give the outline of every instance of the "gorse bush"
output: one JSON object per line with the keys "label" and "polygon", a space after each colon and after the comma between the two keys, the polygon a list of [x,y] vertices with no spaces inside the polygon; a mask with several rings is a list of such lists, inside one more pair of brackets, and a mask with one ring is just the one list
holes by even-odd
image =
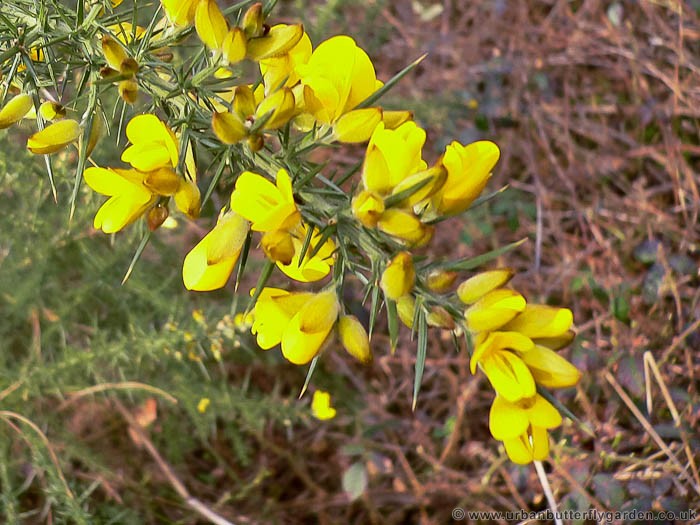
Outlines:
{"label": "gorse bush", "polygon": [[[222,11],[215,0],[163,0],[161,6],[117,1],[69,4],[14,0],[4,3],[0,23],[0,61],[4,78],[0,128],[37,126],[27,141],[27,150],[42,156],[54,197],[67,178],[55,170],[55,154],[76,166],[70,201],[71,215],[92,212],[93,201],[80,191],[83,184],[106,198],[94,215],[93,227],[109,235],[131,229],[141,240],[126,277],[149,245],[177,218],[196,220],[202,210],[214,210],[216,225],[183,257],[182,280],[187,289],[200,292],[221,289],[233,278],[237,290],[258,252],[266,261],[258,267],[257,284],[237,303],[249,305],[231,326],[249,325],[260,349],[278,348],[290,363],[309,366],[306,383],[334,340],[362,363],[371,364],[374,352],[397,351],[402,323],[416,340],[414,407],[419,393],[431,330],[450,330],[458,346],[462,336],[471,354],[470,371],[484,373],[496,392],[488,426],[514,462],[525,464],[548,457],[548,431],[563,421],[545,388],[572,387],[581,374],[556,352],[573,340],[573,316],[569,309],[529,303],[519,292],[507,287],[514,271],[501,267],[463,277],[515,247],[518,243],[467,259],[443,260],[430,251],[431,237],[470,208],[496,196],[482,194],[501,152],[493,142],[450,143],[438,159],[423,159],[426,134],[408,111],[383,110],[379,99],[418,64],[418,59],[384,83],[377,78],[370,58],[351,36],[339,35],[313,45],[301,24],[274,24],[270,5],[242,1]],[[367,143],[366,150],[350,170],[313,161],[315,150]],[[349,283],[359,283],[370,315],[367,328],[343,303]],[[319,420],[336,415],[329,394],[316,389],[311,409]],[[371,349],[370,337],[384,315],[391,347]],[[284,289],[266,285],[275,271],[290,282]],[[100,279],[100,268],[87,265],[80,272]],[[116,146],[122,163],[103,161]],[[202,396],[198,409],[205,412],[212,396]],[[95,358],[93,376],[108,353]],[[173,293],[171,286],[150,292]]]}

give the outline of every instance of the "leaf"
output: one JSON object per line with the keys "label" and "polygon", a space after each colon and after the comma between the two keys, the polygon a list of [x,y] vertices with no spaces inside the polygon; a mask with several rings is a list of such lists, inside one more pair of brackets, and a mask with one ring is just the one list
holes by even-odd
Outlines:
{"label": "leaf", "polygon": [[415,411],[417,400],[421,385],[427,353],[428,329],[426,314],[421,308],[418,314],[417,324],[418,342],[415,367],[415,371],[413,395],[412,410]]}
{"label": "leaf", "polygon": [[343,489],[348,495],[351,501],[358,499],[366,490],[368,482],[367,472],[365,466],[361,463],[357,462],[352,465],[343,473],[342,482]]}
{"label": "leaf", "polygon": [[391,350],[392,355],[395,351],[397,346],[399,330],[399,321],[396,302],[388,298],[385,293],[385,303],[387,307],[388,329],[389,331]]}
{"label": "leaf", "polygon": [[320,356],[318,355],[313,358],[311,362],[302,388],[299,395],[299,400],[303,396],[307,389],[318,362]]}
{"label": "leaf", "polygon": [[452,271],[462,271],[471,270],[478,267],[519,246],[526,242],[529,239],[525,238],[472,258],[431,264],[426,267],[432,269],[442,269]]}
{"label": "leaf", "polygon": [[269,260],[267,260],[264,267],[261,271],[257,282],[255,287],[255,291],[249,303],[248,307],[246,311],[246,315],[252,310],[266,283],[275,267],[275,263]]}
{"label": "leaf", "polygon": [[147,229],[135,253],[124,277],[121,283],[123,286],[129,278],[137,262],[140,258],[142,254],[150,239],[151,231]]}

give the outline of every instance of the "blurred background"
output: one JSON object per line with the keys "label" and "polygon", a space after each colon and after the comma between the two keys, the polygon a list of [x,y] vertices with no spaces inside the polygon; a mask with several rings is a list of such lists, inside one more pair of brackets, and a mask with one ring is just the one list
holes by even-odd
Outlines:
{"label": "blurred background", "polygon": [[[209,294],[185,293],[180,279],[181,259],[207,229],[206,221],[157,232],[124,287],[120,284],[141,238],[134,228],[114,238],[95,233],[90,222],[102,198],[83,192],[74,220],[67,220],[75,159],[69,151],[56,159],[59,205],[54,204],[43,163],[2,131],[0,145],[0,517],[8,523],[205,523],[183,502],[116,406],[126,407],[189,491],[234,523],[405,524],[453,523],[452,510],[546,510],[548,505],[534,468],[513,465],[488,430],[488,412],[493,395],[482,375],[471,376],[466,351],[456,352],[449,333],[433,333],[417,408],[411,410],[416,345],[406,335],[394,356],[381,329],[373,337],[374,364],[365,368],[331,347],[313,376],[313,387],[331,391],[339,416],[322,424],[310,417],[308,395],[297,399],[307,371],[284,362],[279,353],[256,350],[231,289]],[[565,355],[584,372],[580,385],[555,395],[577,417],[553,432],[551,459],[543,465],[560,510],[699,510],[700,304],[698,265],[700,258],[700,1],[650,1],[546,0],[280,1],[273,16],[279,21],[302,21],[315,44],[339,32],[349,34],[367,51],[384,81],[425,52],[429,56],[383,100],[387,107],[411,109],[428,134],[425,159],[434,162],[450,141],[494,140],[503,152],[488,190],[509,186],[499,197],[440,227],[426,255],[452,257],[475,255],[526,237],[529,241],[497,262],[519,270],[514,284],[529,300],[572,308],[579,333]],[[326,152],[338,166],[354,164],[363,148]]]}

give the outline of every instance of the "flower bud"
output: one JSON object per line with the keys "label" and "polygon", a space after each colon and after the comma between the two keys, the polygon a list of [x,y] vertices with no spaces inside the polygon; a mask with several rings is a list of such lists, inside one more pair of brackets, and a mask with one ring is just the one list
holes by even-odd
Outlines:
{"label": "flower bud", "polygon": [[262,9],[262,3],[258,2],[250,6],[243,16],[241,25],[246,37],[251,38],[262,36],[264,32],[264,19]]}
{"label": "flower bud", "polygon": [[438,293],[445,293],[449,291],[458,276],[457,272],[444,271],[440,270],[433,270],[427,275],[426,282],[427,287],[432,291]]}
{"label": "flower bud", "polygon": [[33,105],[32,98],[29,94],[22,93],[12,98],[0,111],[0,129],[6,129],[20,120],[29,112]]}
{"label": "flower bud", "polygon": [[504,285],[511,279],[514,274],[513,270],[509,268],[487,271],[477,274],[460,284],[458,288],[457,293],[461,301],[466,304],[472,304],[488,293]]}
{"label": "flower bud", "polygon": [[33,154],[49,154],[54,153],[62,149],[68,145],[78,140],[81,135],[82,131],[77,121],[69,119],[65,119],[53,123],[30,137],[27,142],[27,147]]}
{"label": "flower bud", "polygon": [[440,306],[433,306],[430,311],[427,317],[427,321],[428,325],[435,327],[451,330],[455,327],[455,322],[453,318],[446,309]]}
{"label": "flower bud", "polygon": [[118,91],[121,98],[127,103],[133,105],[137,101],[138,95],[138,85],[135,81],[131,80],[124,80],[119,83],[118,87]]}
{"label": "flower bud", "polygon": [[103,35],[101,45],[102,51],[108,66],[115,71],[121,71],[122,63],[129,57],[122,45],[108,35]]}
{"label": "flower bud", "polygon": [[354,316],[349,316],[345,315],[340,317],[338,324],[338,331],[340,340],[343,346],[348,353],[364,364],[371,362],[372,356],[370,348],[368,335],[365,329],[358,319]]}
{"label": "flower bud", "polygon": [[147,215],[147,221],[148,227],[150,231],[154,231],[159,228],[168,217],[169,213],[168,207],[158,202],[154,207],[150,209]]}
{"label": "flower bud", "polygon": [[229,145],[237,143],[247,136],[248,131],[246,126],[236,114],[228,112],[214,112],[212,116],[212,128],[216,136],[225,144]]}
{"label": "flower bud", "polygon": [[60,104],[56,102],[50,101],[45,101],[40,105],[39,112],[42,118],[46,121],[51,121],[55,119],[65,117],[66,111],[64,107]]}
{"label": "flower bud", "polygon": [[199,0],[196,7],[194,20],[197,33],[201,41],[209,48],[213,50],[222,50],[228,31],[228,23],[219,8],[215,0]]}
{"label": "flower bud", "polygon": [[385,269],[382,275],[380,285],[387,297],[395,301],[407,294],[412,290],[415,283],[416,276],[410,252],[400,252],[392,259]]}
{"label": "flower bud", "polygon": [[292,237],[289,232],[282,230],[275,230],[265,233],[262,238],[261,243],[263,251],[268,258],[274,262],[279,262],[284,265],[290,265],[295,254],[295,250]]}
{"label": "flower bud", "polygon": [[371,228],[375,227],[385,210],[384,202],[382,198],[371,191],[363,190],[352,200],[352,212],[356,219],[365,226]]}

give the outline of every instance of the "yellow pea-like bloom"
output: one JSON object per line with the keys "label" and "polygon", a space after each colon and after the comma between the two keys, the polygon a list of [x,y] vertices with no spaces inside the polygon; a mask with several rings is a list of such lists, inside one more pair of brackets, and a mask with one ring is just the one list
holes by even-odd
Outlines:
{"label": "yellow pea-like bloom", "polygon": [[[309,247],[302,262],[299,261],[304,242],[308,234],[308,229],[312,227],[303,223],[293,230],[291,237],[294,253],[289,263],[285,264],[281,260],[276,261],[278,268],[289,277],[300,282],[314,282],[323,279],[329,274],[334,261],[335,244],[329,236],[319,249],[318,245],[322,237],[318,229],[313,227]],[[312,258],[310,253],[316,251]]]}
{"label": "yellow pea-like bloom", "polygon": [[178,164],[179,153],[177,140],[173,131],[163,122],[153,114],[142,114],[131,119],[126,128],[126,136],[132,144],[122,152],[121,160],[130,164],[137,170],[146,172],[164,167],[175,168]]}
{"label": "yellow pea-like bloom", "polygon": [[479,334],[475,339],[475,350],[470,362],[471,372],[475,374],[477,363],[484,372],[497,393],[512,402],[533,396],[536,391],[535,381],[528,367],[515,351],[523,354],[532,350],[534,346],[532,340],[525,336],[516,332],[492,332]]}
{"label": "yellow pea-like bloom", "polygon": [[385,206],[383,198],[372,192],[363,189],[352,201],[352,212],[356,219],[365,226],[372,228],[376,226],[382,215],[385,211]]}
{"label": "yellow pea-like bloom", "polygon": [[428,242],[432,236],[432,229],[421,222],[412,212],[396,208],[392,208],[385,211],[379,219],[376,226],[380,230],[403,241],[407,244],[413,246],[419,246]]}
{"label": "yellow pea-like bloom", "polygon": [[355,143],[366,142],[372,135],[377,126],[382,120],[383,113],[381,108],[372,107],[361,109],[353,110],[339,117],[333,127],[333,134],[335,139],[341,142],[350,143]]}
{"label": "yellow pea-like bloom", "polygon": [[178,26],[187,26],[193,23],[199,0],[161,0],[162,5],[170,22]]}
{"label": "yellow pea-like bloom", "polygon": [[275,230],[270,232],[266,232],[261,239],[261,246],[266,256],[272,261],[286,265],[291,264],[295,254],[295,247],[292,235],[288,232],[284,230]]}
{"label": "yellow pea-like bloom", "polygon": [[567,333],[573,325],[573,315],[570,309],[564,308],[560,308],[537,304],[529,305],[514,319],[505,326],[503,330],[508,330],[517,331],[531,338],[550,338],[559,337]]}
{"label": "yellow pea-like bloom", "polygon": [[253,231],[260,231],[264,232],[285,229],[289,230],[298,224],[300,220],[300,214],[294,201],[291,180],[286,170],[282,169],[277,173],[276,185],[260,175],[250,172],[243,172],[238,178],[230,200],[231,209],[251,222]]}
{"label": "yellow pea-like bloom", "polygon": [[351,315],[344,315],[339,318],[338,325],[338,332],[341,343],[348,353],[362,363],[366,364],[372,361],[372,356],[368,334],[364,327],[356,317]]}
{"label": "yellow pea-like bloom", "polygon": [[383,195],[389,194],[400,183],[409,176],[427,169],[427,165],[422,159],[422,150],[427,134],[413,122],[406,122],[394,130],[386,129],[382,122],[377,126],[372,135],[366,151],[363,167],[362,178],[365,189]]}
{"label": "yellow pea-like bloom", "polygon": [[442,162],[447,171],[447,178],[441,190],[434,199],[434,205],[438,212],[444,215],[453,215],[465,211],[483,190],[500,155],[500,151],[497,145],[489,141],[480,141],[464,146],[455,141],[447,146]]}
{"label": "yellow pea-like bloom", "polygon": [[0,111],[0,129],[5,129],[20,121],[32,109],[33,103],[32,98],[29,94],[21,93],[12,98]]}
{"label": "yellow pea-like bloom", "polygon": [[541,396],[537,394],[531,398],[512,403],[498,395],[495,399],[490,410],[489,423],[490,431],[494,438],[503,442],[509,458],[514,462],[520,464],[527,464],[535,460],[540,461],[546,459],[549,453],[549,442],[547,430],[558,426],[562,423],[562,418],[557,409]]}
{"label": "yellow pea-like bloom", "polygon": [[222,47],[222,51],[224,59],[227,64],[235,64],[241,61],[246,57],[247,49],[247,41],[244,32],[239,28],[236,27],[229,30],[223,41]]}
{"label": "yellow pea-like bloom", "polygon": [[27,142],[27,147],[33,154],[50,154],[59,151],[68,145],[76,141],[80,138],[82,131],[78,122],[70,119],[65,119],[53,123],[30,137]]}
{"label": "yellow pea-like bloom", "polygon": [[331,406],[330,399],[330,395],[327,391],[315,390],[312,400],[311,407],[313,417],[320,420],[328,420],[334,418],[336,415],[336,409]]}
{"label": "yellow pea-like bloom", "polygon": [[377,80],[374,67],[367,53],[359,47],[351,37],[342,35],[333,37],[323,42],[313,51],[307,63],[298,65],[296,69],[302,83],[305,87],[304,94],[306,110],[319,122],[325,124],[332,124],[344,114],[352,110],[380,87],[382,83]]}
{"label": "yellow pea-like bloom", "polygon": [[272,58],[277,58],[282,56],[289,52],[301,39],[304,34],[303,24],[287,25],[281,24],[272,27],[266,35],[248,39],[246,53],[247,58],[256,61]]}
{"label": "yellow pea-like bloom", "polygon": [[415,283],[416,276],[411,254],[408,252],[400,252],[392,259],[385,269],[381,277],[380,285],[387,297],[395,301],[407,294],[412,290]]}
{"label": "yellow pea-like bloom", "polygon": [[201,195],[197,184],[193,181],[186,178],[180,178],[180,182],[177,190],[174,195],[174,198],[177,208],[191,219],[195,219],[199,216],[201,204]]}
{"label": "yellow pea-like bloom", "polygon": [[504,285],[511,279],[514,274],[513,270],[509,268],[486,271],[477,274],[460,284],[457,291],[458,296],[461,301],[466,304],[471,304],[477,301],[488,293]]}
{"label": "yellow pea-like bloom", "polygon": [[248,128],[243,120],[235,113],[226,111],[222,112],[214,112],[212,116],[212,128],[216,136],[225,144],[235,144],[244,139],[248,133]]}
{"label": "yellow pea-like bloom", "polygon": [[266,118],[263,128],[269,130],[277,129],[285,125],[294,116],[296,108],[295,99],[291,89],[285,87],[274,92],[263,99],[257,107],[254,115],[256,120]]}
{"label": "yellow pea-like bloom", "polygon": [[[272,92],[282,87],[292,87],[299,82],[299,76],[296,71],[296,67],[307,62],[311,56],[312,50],[312,45],[308,35],[304,32],[298,42],[286,53],[278,57],[263,59],[259,61],[260,70],[265,88],[266,93]],[[276,29],[274,25],[272,29]]]}
{"label": "yellow pea-like bloom", "polygon": [[249,223],[238,214],[229,212],[221,215],[215,227],[186,255],[183,266],[183,281],[186,288],[190,290],[201,291],[208,291],[222,288],[228,280],[238,259],[249,230]]}
{"label": "yellow pea-like bloom", "polygon": [[228,24],[217,4],[215,0],[199,0],[195,9],[195,16],[194,20],[197,33],[201,41],[209,48],[216,51],[222,51],[228,32]]}
{"label": "yellow pea-like bloom", "polygon": [[581,377],[580,371],[568,361],[556,352],[542,345],[536,344],[532,349],[519,355],[523,361],[528,367],[536,383],[549,388],[564,388],[573,386],[577,384]]}
{"label": "yellow pea-like bloom", "polygon": [[257,337],[258,345],[263,349],[268,349],[280,344],[284,357],[294,364],[306,364],[318,354],[336,322],[339,311],[339,305],[335,292],[331,291],[314,294],[302,292],[292,293],[282,290],[266,288],[261,293],[256,303],[252,331]]}
{"label": "yellow pea-like bloom", "polygon": [[156,202],[157,196],[143,184],[145,174],[134,170],[128,170],[94,167],[89,167],[83,174],[85,182],[95,191],[110,197],[100,208],[94,218],[94,227],[101,230],[105,233],[114,233],[119,231],[136,220],[150,207]]}
{"label": "yellow pea-like bloom", "polygon": [[[465,317],[468,328],[474,332],[478,332],[494,330],[502,327],[526,308],[526,301],[522,295],[515,291],[507,289],[498,289],[490,292],[485,295],[465,311]],[[510,331],[520,331],[516,329],[509,328]]]}

